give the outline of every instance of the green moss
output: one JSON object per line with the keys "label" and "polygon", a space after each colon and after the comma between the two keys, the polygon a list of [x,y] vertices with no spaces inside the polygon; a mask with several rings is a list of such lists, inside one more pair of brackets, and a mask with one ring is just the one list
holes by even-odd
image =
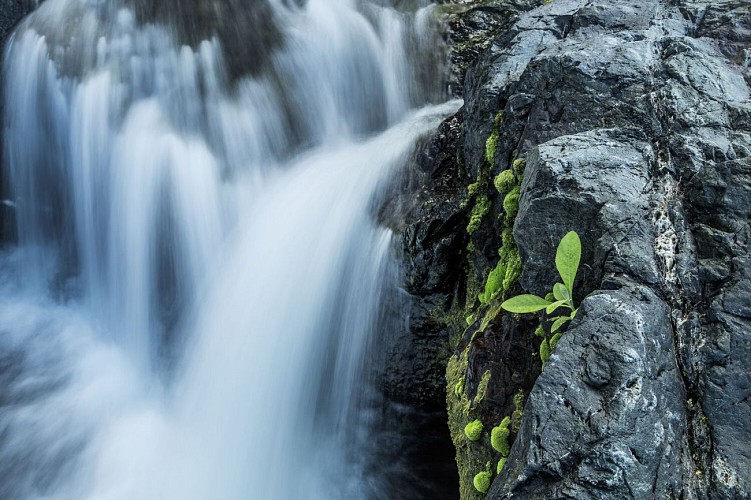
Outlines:
{"label": "green moss", "polygon": [[513,226],[508,226],[503,229],[501,234],[502,246],[507,247],[515,246],[515,240],[513,234]]}
{"label": "green moss", "polygon": [[[468,423],[478,419],[484,410],[484,402],[490,377],[489,371],[483,374],[474,397],[469,399],[466,377],[470,347],[468,345],[461,353],[453,355],[448,361],[446,373],[448,426],[456,452],[456,460],[459,476],[459,492],[461,500],[479,500],[483,498],[473,486],[473,479],[477,471],[488,469],[484,466],[489,460],[493,460],[493,450],[482,439],[478,442],[472,442],[467,439],[464,430]],[[458,397],[454,391],[458,383],[463,377],[465,381],[463,391]]]}
{"label": "green moss", "polygon": [[551,351],[549,343],[547,339],[544,339],[540,346],[540,356],[543,368],[551,356]]}
{"label": "green moss", "polygon": [[470,234],[474,233],[479,227],[483,219],[490,209],[491,204],[487,195],[483,193],[478,196],[470,216],[470,220],[466,230]]}
{"label": "green moss", "polygon": [[476,490],[484,494],[489,490],[491,485],[492,479],[492,473],[487,471],[482,471],[474,476],[473,480],[473,484]]}
{"label": "green moss", "polygon": [[482,320],[478,331],[483,332],[486,330],[489,325],[502,310],[501,306],[502,302],[500,300],[496,300],[494,304],[493,302],[488,308]]}
{"label": "green moss", "polygon": [[481,304],[488,304],[500,290],[502,290],[507,272],[503,262],[499,261],[495,268],[489,274],[486,282],[484,292],[478,296]]}
{"label": "green moss", "polygon": [[560,332],[552,336],[550,340],[549,341],[550,349],[551,353],[554,352],[558,342],[560,340],[562,333]]}
{"label": "green moss", "polygon": [[507,457],[502,457],[498,462],[496,470],[496,474],[499,475],[503,469],[507,461]]}
{"label": "green moss", "polygon": [[521,158],[517,158],[512,164],[512,169],[516,175],[519,179],[523,178],[526,167],[526,161]]}
{"label": "green moss", "polygon": [[519,186],[516,186],[504,197],[503,204],[504,211],[506,215],[506,221],[510,226],[518,213],[519,208],[520,190]]}
{"label": "green moss", "polygon": [[495,177],[494,181],[494,185],[497,191],[502,194],[511,191],[516,184],[517,184],[516,179],[512,170],[508,169],[501,172]]}
{"label": "green moss", "polygon": [[494,119],[492,134],[486,139],[485,158],[488,164],[492,166],[494,162],[495,154],[496,153],[498,140],[500,136],[500,128],[503,118],[503,111],[497,113]]}
{"label": "green moss", "polygon": [[545,332],[542,326],[543,325],[538,325],[536,329],[535,330],[534,334],[539,337],[545,337]]}
{"label": "green moss", "polygon": [[460,397],[464,390],[464,377],[461,377],[454,387],[454,393],[456,397]]}
{"label": "green moss", "polygon": [[509,439],[510,433],[509,426],[511,422],[510,417],[506,416],[499,425],[491,430],[491,446],[503,456],[507,456],[510,450]]}
{"label": "green moss", "polygon": [[478,441],[482,435],[483,429],[483,423],[479,420],[474,420],[466,425],[464,429],[465,436],[471,441]]}
{"label": "green moss", "polygon": [[486,153],[485,157],[488,164],[493,165],[499,137],[499,131],[495,128],[486,141]]}
{"label": "green moss", "polygon": [[517,433],[519,432],[523,415],[524,393],[520,388],[514,396],[514,405],[515,409],[512,414],[511,419],[511,428],[512,432]]}
{"label": "green moss", "polygon": [[514,245],[514,249],[510,253],[506,267],[506,271],[502,285],[504,291],[508,291],[518,279],[520,277],[522,269],[522,262],[518,251]]}
{"label": "green moss", "polygon": [[491,375],[491,370],[486,370],[483,374],[479,383],[477,389],[473,402],[474,406],[484,401],[487,394],[487,390],[489,383]]}

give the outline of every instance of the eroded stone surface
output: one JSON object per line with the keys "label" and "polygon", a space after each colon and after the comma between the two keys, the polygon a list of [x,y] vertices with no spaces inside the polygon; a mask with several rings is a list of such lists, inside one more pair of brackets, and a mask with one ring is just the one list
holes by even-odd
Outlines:
{"label": "eroded stone surface", "polygon": [[[463,127],[455,172],[464,186],[503,171],[519,158],[527,159],[520,205],[513,232],[525,266],[519,285],[508,293],[547,293],[556,277],[553,262],[556,244],[567,231],[577,230],[585,247],[576,292],[577,301],[589,296],[531,392],[528,387],[530,370],[495,347],[513,332],[518,352],[535,352],[540,340],[533,337],[534,322],[500,315],[482,332],[476,323],[459,331],[459,352],[469,345],[466,373],[468,382],[486,367],[494,367],[487,392],[498,395],[486,412],[489,422],[509,412],[509,394],[520,387],[527,394],[523,423],[503,472],[495,480],[487,498],[746,498],[751,490],[751,455],[745,445],[751,432],[751,278],[749,249],[751,193],[751,2],[747,0],[702,1],[690,0],[557,0],[517,15],[497,35],[467,72],[464,86]],[[470,239],[476,251],[470,260],[465,253],[436,254],[434,245],[405,240],[405,255],[426,251],[434,269],[464,269],[445,283],[449,300],[441,304],[450,314],[480,309],[467,283],[495,266],[503,215],[500,196],[488,187],[491,209]],[[498,135],[492,164],[487,163],[485,146],[495,127]],[[425,226],[432,223],[422,202],[412,214]],[[431,205],[443,204],[443,194],[426,186]],[[419,302],[426,294],[414,289]]]}

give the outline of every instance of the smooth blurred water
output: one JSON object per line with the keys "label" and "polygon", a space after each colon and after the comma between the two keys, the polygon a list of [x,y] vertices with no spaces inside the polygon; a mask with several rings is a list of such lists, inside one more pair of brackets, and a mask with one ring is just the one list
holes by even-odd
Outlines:
{"label": "smooth blurred water", "polygon": [[[5,162],[6,204],[14,208],[19,243],[4,249],[0,262],[0,499],[178,499],[183,500],[388,498],[389,486],[368,459],[378,425],[378,399],[370,379],[377,356],[379,313],[397,283],[390,256],[391,232],[377,224],[374,214],[393,175],[406,164],[417,143],[459,104],[440,104],[442,75],[429,7],[312,0],[301,5],[273,1],[260,7],[253,26],[218,24],[216,30],[257,30],[259,23],[272,27],[278,39],[263,50],[248,49],[256,59],[242,75],[231,66],[237,55],[224,46],[222,33],[185,46],[177,26],[191,20],[142,19],[145,0],[133,4],[104,0],[47,0],[12,36],[5,55]],[[245,10],[262,4],[248,0]],[[212,2],[195,1],[196,9]]]}

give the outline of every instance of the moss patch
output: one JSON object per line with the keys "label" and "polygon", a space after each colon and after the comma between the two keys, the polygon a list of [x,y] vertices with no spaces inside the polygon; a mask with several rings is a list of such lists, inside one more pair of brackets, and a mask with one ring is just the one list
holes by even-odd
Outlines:
{"label": "moss patch", "polygon": [[470,235],[479,228],[483,218],[486,216],[490,209],[491,204],[487,194],[482,193],[477,196],[476,201],[471,213],[469,223],[467,227],[467,231]]}
{"label": "moss patch", "polygon": [[482,471],[474,476],[473,481],[474,486],[477,491],[483,494],[487,493],[490,488],[492,480],[492,473],[487,471]]}
{"label": "moss patch", "polygon": [[513,235],[513,224],[519,208],[520,188],[521,177],[516,174],[517,170],[523,174],[523,161],[516,160],[513,167],[502,172],[497,176],[494,184],[501,194],[508,190],[503,200],[504,215],[501,232],[501,246],[498,251],[499,259],[494,269],[489,273],[482,292],[477,295],[481,306],[490,306],[485,310],[480,330],[483,331],[501,311],[499,306],[504,292],[509,290],[518,280],[522,271],[522,262]]}
{"label": "moss patch", "polygon": [[548,339],[544,339],[540,346],[540,357],[542,364],[543,370],[545,365],[549,359],[551,355],[551,351]]}
{"label": "moss patch", "polygon": [[488,304],[496,295],[496,294],[504,289],[504,283],[506,276],[506,269],[503,262],[499,261],[496,267],[489,274],[486,282],[484,292],[478,295],[478,298],[481,304]]}
{"label": "moss patch", "polygon": [[512,414],[511,419],[511,431],[514,433],[518,433],[520,429],[523,416],[524,392],[520,388],[514,396],[514,403],[515,409]]}
{"label": "moss patch", "polygon": [[483,423],[479,420],[474,420],[466,425],[464,429],[465,436],[471,441],[478,441],[481,437],[483,430]]}
{"label": "moss patch", "polygon": [[500,135],[500,126],[503,119],[503,111],[497,113],[494,119],[493,131],[486,141],[485,156],[486,161],[491,167],[494,163],[497,145]]}
{"label": "moss patch", "polygon": [[502,471],[507,461],[507,457],[502,457],[498,462],[497,466],[496,473],[497,474],[499,475]]}
{"label": "moss patch", "polygon": [[520,187],[517,185],[505,196],[503,202],[503,206],[505,214],[505,219],[507,224],[511,226],[518,213],[519,208],[520,192]]}
{"label": "moss patch", "polygon": [[502,194],[511,191],[516,183],[516,178],[512,170],[508,169],[503,171],[496,176],[494,180],[494,186],[498,192]]}
{"label": "moss patch", "polygon": [[[480,500],[484,497],[474,486],[474,477],[481,471],[487,470],[486,463],[494,461],[493,452],[488,444],[488,440],[480,438],[476,441],[469,440],[468,435],[465,431],[469,424],[476,421],[483,425],[481,419],[491,375],[490,370],[483,373],[473,397],[469,398],[466,380],[470,347],[468,345],[461,353],[453,355],[449,360],[446,374],[448,422],[453,443],[456,450],[456,461],[459,473],[459,479],[460,499],[465,500]],[[457,394],[455,389],[461,380],[463,385],[463,391]]]}
{"label": "moss patch", "polygon": [[491,446],[503,456],[508,456],[510,449],[509,439],[510,433],[509,426],[511,422],[511,417],[505,417],[500,424],[492,429],[491,434]]}

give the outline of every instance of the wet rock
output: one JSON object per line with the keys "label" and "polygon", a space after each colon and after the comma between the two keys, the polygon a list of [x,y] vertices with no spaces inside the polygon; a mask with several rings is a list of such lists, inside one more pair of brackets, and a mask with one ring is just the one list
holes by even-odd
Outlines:
{"label": "wet rock", "polygon": [[0,10],[0,44],[4,45],[5,41],[10,34],[12,30],[22,18],[35,9],[41,1],[35,0],[6,0]]}
{"label": "wet rock", "polygon": [[524,265],[521,283],[526,290],[544,296],[558,279],[557,272],[553,264],[558,241],[570,230],[577,231],[583,243],[583,261],[587,263],[578,275],[579,286],[586,290],[592,290],[601,284],[603,273],[612,272],[637,276],[644,282],[655,284],[659,283],[659,271],[652,249],[654,237],[651,227],[649,201],[645,194],[653,159],[650,144],[618,135],[615,131],[594,131],[575,135],[563,136],[545,143],[531,151],[528,157],[519,214],[514,229]]}
{"label": "wet rock", "polygon": [[692,474],[686,431],[685,395],[681,375],[676,364],[669,307],[645,286],[625,285],[621,290],[591,294],[584,302],[578,320],[562,338],[527,400],[522,427],[503,473],[489,492],[489,498],[679,498]]}
{"label": "wet rock", "polygon": [[460,96],[464,95],[464,80],[466,72],[478,59],[496,37],[511,26],[520,13],[542,4],[544,0],[516,0],[496,3],[489,3],[481,1],[472,1],[450,2],[441,6],[441,10],[446,16],[446,36],[450,50],[450,74],[449,84],[451,95]]}
{"label": "wet rock", "polygon": [[467,245],[467,210],[463,203],[465,197],[464,176],[456,161],[463,123],[458,115],[444,122],[435,137],[427,144],[401,187],[403,198],[409,202],[410,223],[402,228],[400,246],[396,250],[401,256],[407,305],[402,314],[409,319],[403,324],[388,355],[381,385],[386,395],[392,400],[425,408],[444,408],[444,377],[451,333],[446,327],[448,315],[461,281],[461,273]]}
{"label": "wet rock", "polygon": [[[575,293],[576,302],[584,300],[579,317],[562,337],[550,361],[530,391],[529,368],[505,355],[499,345],[512,345],[537,363],[533,320],[500,315],[481,327],[479,317],[453,329],[461,337],[456,352],[466,353],[465,379],[470,395],[478,385],[478,375],[491,368],[482,414],[489,424],[510,411],[509,395],[520,388],[528,396],[521,427],[503,471],[495,479],[487,498],[747,498],[751,489],[751,459],[744,444],[751,434],[751,279],[749,247],[751,208],[751,1],[745,0],[702,1],[698,0],[557,0],[534,9],[518,11],[507,24],[484,15],[483,33],[497,33],[467,70],[464,85],[463,133],[457,161],[463,166],[456,178],[466,186],[510,168],[521,158],[527,162],[513,234],[524,264],[520,284],[506,293],[547,293],[557,278],[553,260],[557,243],[565,232],[576,229],[583,241],[583,257]],[[477,253],[465,262],[457,253],[448,262],[433,246],[417,243],[406,255],[423,253],[432,270],[458,265],[463,271],[446,275],[441,289],[467,290],[466,298],[448,310],[480,314],[467,282],[485,277],[493,265],[504,216],[499,196],[489,189],[490,209],[471,239]],[[418,211],[421,226],[431,226],[430,213]],[[440,205],[445,196],[436,190],[431,203]],[[429,295],[417,287],[411,292],[421,300]],[[493,138],[493,155],[487,156],[488,138]]]}

